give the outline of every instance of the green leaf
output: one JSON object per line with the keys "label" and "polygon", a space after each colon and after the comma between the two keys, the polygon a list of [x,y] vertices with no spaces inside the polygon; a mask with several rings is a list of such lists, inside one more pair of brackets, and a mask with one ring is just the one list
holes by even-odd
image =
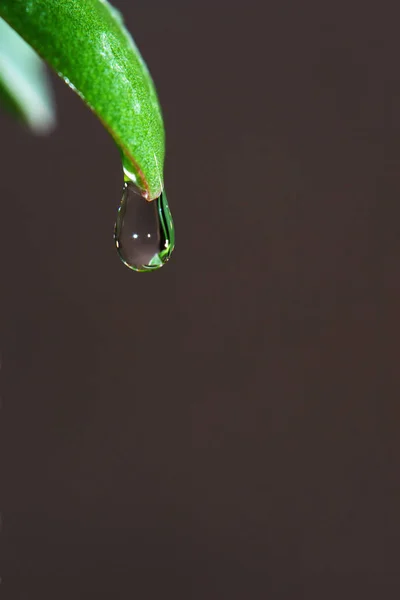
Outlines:
{"label": "green leaf", "polygon": [[122,152],[125,177],[132,179],[148,194],[148,200],[159,196],[163,188],[163,170],[165,147],[165,139],[162,115],[155,88],[148,70],[128,31],[124,27],[120,13],[105,0],[0,0],[0,14],[55,70],[71,88],[75,90],[100,119],[112,136]]}
{"label": "green leaf", "polygon": [[32,49],[6,22],[0,19],[0,101],[9,111],[26,124],[35,132],[40,134],[49,132],[55,124],[55,120],[53,98],[43,63]]}

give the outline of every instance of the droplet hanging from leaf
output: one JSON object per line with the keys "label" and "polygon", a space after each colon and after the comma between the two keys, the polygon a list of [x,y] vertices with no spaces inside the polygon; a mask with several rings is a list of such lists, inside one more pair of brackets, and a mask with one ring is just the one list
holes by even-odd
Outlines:
{"label": "droplet hanging from leaf", "polygon": [[119,255],[124,264],[133,270],[141,272],[156,270],[163,266],[169,259],[174,248],[175,238],[174,227],[166,196],[164,191],[158,199],[149,202],[132,182],[126,182],[121,203],[117,216],[114,238]]}

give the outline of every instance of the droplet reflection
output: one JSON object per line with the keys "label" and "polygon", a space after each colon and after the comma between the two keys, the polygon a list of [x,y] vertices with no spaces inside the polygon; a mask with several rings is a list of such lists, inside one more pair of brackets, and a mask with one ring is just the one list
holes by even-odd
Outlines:
{"label": "droplet reflection", "polygon": [[169,259],[173,250],[175,237],[172,216],[169,209],[165,193],[163,192],[160,197],[150,202],[145,199],[138,188],[131,182],[126,182],[124,188],[123,197],[117,215],[114,237],[118,253],[123,263],[130,268],[140,272],[156,270],[164,265]]}

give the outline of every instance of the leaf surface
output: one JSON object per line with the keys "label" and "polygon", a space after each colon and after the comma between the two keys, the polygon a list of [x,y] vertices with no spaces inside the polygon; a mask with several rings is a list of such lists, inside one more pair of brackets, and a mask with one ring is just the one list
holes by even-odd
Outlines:
{"label": "leaf surface", "polygon": [[122,153],[125,175],[135,181],[148,195],[149,200],[159,196],[163,188],[163,170],[165,147],[164,126],[160,107],[154,85],[148,70],[133,40],[123,24],[120,13],[105,0],[0,0],[0,16],[8,22],[64,80],[78,94],[100,119],[119,147]]}

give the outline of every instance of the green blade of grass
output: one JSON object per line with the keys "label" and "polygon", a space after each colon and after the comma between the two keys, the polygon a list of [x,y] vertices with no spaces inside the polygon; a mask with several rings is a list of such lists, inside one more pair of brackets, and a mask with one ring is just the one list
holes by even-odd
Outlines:
{"label": "green blade of grass", "polygon": [[120,14],[105,0],[0,0],[0,14],[36,51],[80,96],[99,118],[110,133],[122,152],[125,175],[135,180],[151,200],[159,196],[163,187],[163,170],[165,147],[164,127],[160,106],[151,76],[136,46],[122,22]]}

